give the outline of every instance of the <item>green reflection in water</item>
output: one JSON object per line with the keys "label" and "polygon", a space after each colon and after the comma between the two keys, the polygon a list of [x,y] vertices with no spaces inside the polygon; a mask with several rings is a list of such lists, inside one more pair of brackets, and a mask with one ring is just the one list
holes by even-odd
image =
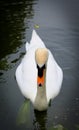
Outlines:
{"label": "green reflection in water", "polygon": [[[0,70],[6,70],[10,69],[13,65],[14,64],[22,57],[21,54],[23,55],[24,52],[20,52],[18,53],[22,53],[18,55],[17,49],[20,48],[21,45],[25,42],[26,42],[26,37],[27,33],[26,35],[27,30],[29,27],[29,23],[30,19],[32,19],[34,15],[33,5],[34,3],[35,5],[34,0],[25,0],[21,1],[23,0],[16,1],[14,0],[10,1],[2,0],[4,1],[0,1],[0,19],[1,17],[0,24],[1,27],[0,32]],[[16,54],[14,59],[12,56],[12,54]]]}
{"label": "green reflection in water", "polygon": [[29,27],[28,24],[28,20],[32,19],[34,15],[33,7],[34,1],[35,0],[26,0],[20,1],[22,0],[16,1],[12,0],[11,2],[7,1],[9,2],[2,0],[4,1],[0,1],[0,19],[1,17],[0,24],[1,27],[0,32],[0,45],[1,43],[0,48],[0,59],[4,57],[8,54],[10,54],[14,52],[16,52],[16,48],[20,46],[23,43],[21,42],[25,42],[25,35],[26,31]]}
{"label": "green reflection in water", "polygon": [[79,130],[79,125],[76,126],[77,130]]}
{"label": "green reflection in water", "polygon": [[7,70],[11,67],[8,63],[7,59],[5,58],[6,59],[2,59],[0,62],[0,70]]}
{"label": "green reflection in water", "polygon": [[[33,125],[35,130],[37,129],[40,130],[68,130],[70,129],[66,129],[62,124],[53,125],[53,122],[51,126],[47,128],[46,126],[47,122],[47,111],[40,112],[36,110],[34,110],[34,116],[35,116],[33,120]],[[18,111],[16,122],[19,127],[24,126],[31,128],[31,116],[30,101],[26,99],[25,99],[19,110],[19,113]],[[79,130],[79,125],[76,125],[75,129],[76,128],[75,130]]]}
{"label": "green reflection in water", "polygon": [[49,130],[66,130],[63,126],[59,124],[60,125],[58,125],[54,127],[53,126],[48,129]]}
{"label": "green reflection in water", "polygon": [[20,108],[18,113],[16,122],[18,126],[22,125],[26,125],[26,126],[30,127],[30,119],[31,121],[30,117],[30,113],[31,115],[30,110],[30,101],[29,100],[25,100],[21,107]]}
{"label": "green reflection in water", "polygon": [[[6,56],[6,57],[1,59],[0,62],[0,70],[5,70],[6,71],[10,69],[14,66],[15,66],[18,61],[21,60],[25,53],[24,52],[20,52],[19,56],[18,54],[14,54],[16,55],[12,54],[10,56]],[[14,55],[14,57],[12,56]]]}

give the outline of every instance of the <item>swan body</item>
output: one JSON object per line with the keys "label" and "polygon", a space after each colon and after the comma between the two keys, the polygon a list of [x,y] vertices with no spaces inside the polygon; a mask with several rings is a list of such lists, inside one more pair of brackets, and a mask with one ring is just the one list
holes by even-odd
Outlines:
{"label": "swan body", "polygon": [[45,45],[38,35],[35,30],[33,30],[32,37],[30,43],[26,43],[26,53],[21,62],[19,66],[17,67],[16,72],[16,79],[19,87],[21,91],[24,96],[25,97],[29,99],[33,104],[35,109],[39,110],[40,111],[47,109],[50,99],[54,99],[59,93],[60,91],[63,78],[63,74],[62,70],[56,62],[52,54],[49,49],[47,49]]}

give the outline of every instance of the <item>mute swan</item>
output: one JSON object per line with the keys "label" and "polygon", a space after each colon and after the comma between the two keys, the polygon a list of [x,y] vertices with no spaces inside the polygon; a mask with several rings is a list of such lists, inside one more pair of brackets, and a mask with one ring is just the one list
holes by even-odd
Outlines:
{"label": "mute swan", "polygon": [[32,35],[32,37],[30,43],[26,43],[26,53],[19,66],[17,67],[16,72],[16,79],[19,87],[23,95],[31,101],[35,109],[39,110],[40,111],[46,110],[49,104],[50,100],[50,99],[54,99],[59,93],[60,91],[63,78],[63,74],[62,70],[56,62],[52,54],[49,49],[47,49],[45,45],[38,35],[35,30],[33,30]]}

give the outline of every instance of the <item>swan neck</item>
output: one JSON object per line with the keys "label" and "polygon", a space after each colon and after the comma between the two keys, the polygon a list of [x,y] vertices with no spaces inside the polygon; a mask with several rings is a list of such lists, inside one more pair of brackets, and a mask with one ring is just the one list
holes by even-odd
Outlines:
{"label": "swan neck", "polygon": [[34,105],[35,109],[39,110],[40,111],[46,110],[48,106],[46,94],[46,69],[44,69],[44,84],[41,86],[40,87],[37,82],[37,94],[36,96]]}

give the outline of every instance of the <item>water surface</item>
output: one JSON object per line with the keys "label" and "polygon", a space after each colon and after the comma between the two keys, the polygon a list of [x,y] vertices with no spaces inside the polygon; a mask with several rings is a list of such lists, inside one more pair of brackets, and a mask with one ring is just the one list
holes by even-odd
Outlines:
{"label": "water surface", "polygon": [[[79,68],[79,56],[78,58],[79,52],[79,4],[78,0],[66,0],[68,1],[62,0],[58,1],[50,0],[44,1],[46,0],[24,0],[20,0],[16,2],[15,0],[10,1],[8,0],[7,1],[3,0],[4,1],[0,1],[0,19],[1,17],[0,24],[1,28],[0,35],[0,87],[0,126],[1,130],[15,130],[49,130],[52,126],[52,130],[53,130],[57,129],[58,125],[64,126],[63,127],[67,130],[74,130],[78,128],[79,124]],[[51,105],[46,112],[42,112],[42,113],[34,111],[34,109],[31,103],[30,104],[30,111],[31,115],[30,122],[30,126],[25,123],[18,125],[17,126],[16,119],[17,121],[18,112],[25,102],[23,101],[25,100],[20,91],[17,85],[15,78],[15,71],[22,58],[25,53],[25,42],[30,40],[33,28],[37,23],[40,27],[35,29],[43,40],[46,46],[50,49],[54,56],[56,60],[63,70],[64,74],[64,77],[61,91],[59,95],[51,102]]]}

